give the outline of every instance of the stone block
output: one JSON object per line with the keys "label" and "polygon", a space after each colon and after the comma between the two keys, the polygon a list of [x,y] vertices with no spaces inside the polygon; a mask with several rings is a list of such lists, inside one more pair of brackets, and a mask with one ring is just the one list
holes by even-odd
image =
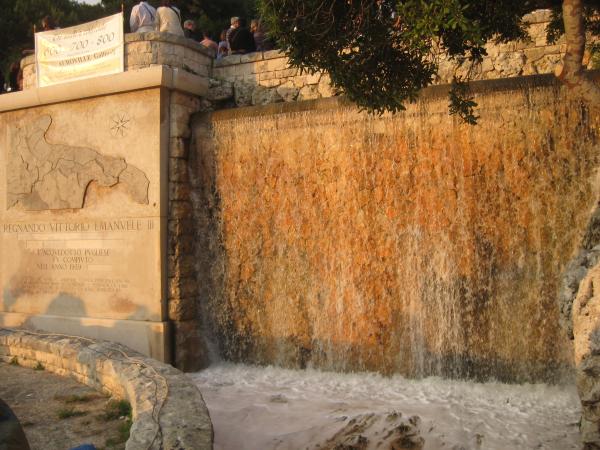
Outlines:
{"label": "stone block", "polygon": [[300,88],[296,87],[294,83],[289,81],[281,85],[277,88],[277,92],[284,102],[289,102],[294,101],[297,99]]}
{"label": "stone block", "polygon": [[253,73],[257,73],[260,74],[268,71],[268,65],[266,61],[261,61],[254,63],[252,66]]}
{"label": "stone block", "polygon": [[189,140],[184,138],[179,137],[170,138],[169,147],[169,156],[172,158],[180,158],[187,159],[189,152]]}
{"label": "stone block", "polygon": [[176,367],[184,371],[196,371],[205,367],[209,363],[203,337],[202,338],[200,323],[196,320],[187,321],[174,322],[174,326],[175,348],[176,348],[174,362]]}
{"label": "stone block", "polygon": [[306,83],[309,84],[318,84],[322,76],[322,73],[318,72],[313,74],[308,74],[304,77],[306,77]]}
{"label": "stone block", "polygon": [[275,79],[270,79],[264,80],[259,82],[258,85],[267,88],[271,88],[276,87],[281,85],[282,81],[281,79],[273,78]]}
{"label": "stone block", "polygon": [[254,52],[247,54],[241,55],[240,62],[242,63],[246,63],[259,61],[263,59],[263,53],[261,52]]}
{"label": "stone block", "polygon": [[233,83],[227,81],[210,79],[212,80],[211,85],[208,92],[208,99],[214,101],[219,101],[231,98],[235,95],[234,94]]}
{"label": "stone block", "polygon": [[197,318],[197,313],[196,300],[192,298],[175,298],[169,299],[168,306],[168,311],[169,319],[175,321],[184,321],[193,320]]}
{"label": "stone block", "polygon": [[183,256],[170,255],[167,259],[168,273],[170,278],[183,278],[190,277],[194,276],[195,272],[195,257],[190,255],[181,255]]}
{"label": "stone block", "polygon": [[168,223],[168,231],[169,235],[176,236],[193,235],[195,229],[193,221],[190,215],[186,217],[178,218],[169,218]]}
{"label": "stone block", "polygon": [[299,91],[298,97],[298,101],[309,100],[320,98],[320,94],[317,86],[313,85],[306,85]]}
{"label": "stone block", "polygon": [[[169,299],[181,299],[186,298],[193,297],[197,296],[198,292],[198,286],[195,277],[172,277],[174,278],[169,278],[168,285],[169,283],[168,290]],[[172,319],[175,320],[189,320],[187,319]]]}
{"label": "stone block", "polygon": [[252,104],[252,94],[257,85],[249,83],[239,82],[234,82],[234,94],[235,102],[237,106],[248,106]]}
{"label": "stone block", "polygon": [[286,56],[285,55],[282,51],[278,50],[273,50],[269,51],[263,52],[263,58],[264,60],[276,58],[283,58]]}
{"label": "stone block", "polygon": [[317,89],[318,89],[318,93],[324,98],[328,98],[337,95],[337,93],[335,89],[331,86],[331,82],[329,76],[324,74],[319,83]]}
{"label": "stone block", "polygon": [[252,105],[264,105],[283,101],[282,97],[279,95],[278,91],[274,88],[267,88],[263,86],[258,86],[253,90],[251,99]]}
{"label": "stone block", "polygon": [[125,51],[127,55],[138,53],[152,53],[152,43],[148,41],[139,41],[137,42],[132,42],[125,45]]}
{"label": "stone block", "polygon": [[277,78],[284,78],[293,77],[297,75],[298,73],[298,69],[294,68],[286,68],[288,69],[278,70],[274,73]]}
{"label": "stone block", "polygon": [[525,61],[525,55],[523,51],[517,51],[519,52],[501,53],[494,61],[494,70],[501,74],[502,76],[506,77],[517,76],[522,74],[523,69]]}
{"label": "stone block", "polygon": [[285,58],[279,58],[275,59],[272,59],[265,61],[266,70],[271,71],[275,71],[287,69],[288,67],[287,59]]}
{"label": "stone block", "polygon": [[193,250],[193,240],[194,238],[192,232],[185,234],[181,234],[172,233],[168,234],[167,239],[167,251],[168,255],[178,256],[186,254],[190,254]]}
{"label": "stone block", "polygon": [[183,183],[169,182],[169,200],[189,200],[191,193],[191,187],[189,183]]}
{"label": "stone block", "polygon": [[181,119],[177,120],[177,117],[173,118],[172,116],[170,123],[170,131],[171,137],[175,137],[188,138],[190,137],[191,133],[188,122],[189,116],[185,120]]}
{"label": "stone block", "polygon": [[537,72],[541,74],[546,73],[553,73],[557,65],[561,62],[562,58],[560,54],[548,54],[550,55],[545,55],[534,63],[535,68]]}
{"label": "stone block", "polygon": [[546,48],[544,47],[540,47],[534,48],[536,47],[532,48],[524,49],[524,53],[526,58],[528,62],[534,62],[542,58],[546,53]]}
{"label": "stone block", "polygon": [[187,109],[187,113],[193,113],[199,109],[200,100],[198,97],[180,92],[174,91],[171,95],[171,103],[177,105],[182,106]]}
{"label": "stone block", "polygon": [[179,158],[169,158],[169,181],[172,182],[186,183],[189,182],[189,167],[186,160]]}
{"label": "stone block", "polygon": [[546,9],[541,9],[532,12],[532,13],[527,14],[523,17],[523,21],[530,24],[537,23],[548,23],[551,19],[551,11]]}
{"label": "stone block", "polygon": [[241,61],[241,55],[231,55],[225,57],[221,59],[220,64],[222,66],[239,64]]}
{"label": "stone block", "polygon": [[265,81],[275,79],[277,78],[276,73],[277,72],[271,71],[264,71],[266,72],[261,72],[259,75],[259,81]]}
{"label": "stone block", "polygon": [[188,218],[192,216],[192,207],[191,202],[187,201],[182,201],[177,200],[169,202],[169,216],[173,218],[180,219]]}

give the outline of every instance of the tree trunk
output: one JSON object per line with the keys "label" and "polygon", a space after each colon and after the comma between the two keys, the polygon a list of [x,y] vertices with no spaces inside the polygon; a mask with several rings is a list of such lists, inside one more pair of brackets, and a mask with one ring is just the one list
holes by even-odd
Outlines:
{"label": "tree trunk", "polygon": [[562,64],[556,69],[556,76],[564,83],[574,96],[582,99],[594,113],[600,112],[600,86],[596,83],[584,72],[583,61],[586,39],[583,14],[583,4],[582,0],[563,0],[563,17],[565,29],[565,36],[567,48]]}

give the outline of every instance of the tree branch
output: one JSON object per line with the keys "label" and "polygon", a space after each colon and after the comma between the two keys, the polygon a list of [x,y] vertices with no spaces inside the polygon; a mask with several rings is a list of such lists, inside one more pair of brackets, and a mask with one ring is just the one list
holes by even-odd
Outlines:
{"label": "tree branch", "polygon": [[582,0],[563,0],[563,17],[565,29],[566,51],[562,64],[558,66],[555,72],[556,76],[565,84],[571,93],[580,98],[591,108],[596,112],[600,112],[600,86],[591,79],[585,72],[583,66],[583,61],[586,39],[583,12],[583,4]]}

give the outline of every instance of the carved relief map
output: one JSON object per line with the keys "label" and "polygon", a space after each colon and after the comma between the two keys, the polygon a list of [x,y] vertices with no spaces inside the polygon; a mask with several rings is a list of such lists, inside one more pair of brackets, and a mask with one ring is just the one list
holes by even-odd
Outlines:
{"label": "carved relief map", "polygon": [[141,204],[148,204],[148,193],[149,181],[145,173],[122,158],[105,156],[90,148],[48,143],[46,134],[52,124],[52,117],[44,115],[22,128],[17,128],[13,133],[11,146],[8,152],[7,195],[7,209],[18,205],[27,210],[79,209],[84,207],[86,192],[92,181],[100,186],[110,188],[119,185],[123,186],[134,201]]}

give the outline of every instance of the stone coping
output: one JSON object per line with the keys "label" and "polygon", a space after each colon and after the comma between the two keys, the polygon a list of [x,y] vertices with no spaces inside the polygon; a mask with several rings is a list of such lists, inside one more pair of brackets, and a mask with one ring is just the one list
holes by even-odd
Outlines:
{"label": "stone coping", "polygon": [[[191,39],[169,33],[153,32],[146,32],[144,33],[129,33],[124,35],[124,42],[125,46],[129,43],[144,41],[161,42],[178,45],[189,48],[210,58],[214,58],[214,54],[212,50]],[[22,58],[20,63],[22,68],[31,65],[35,63],[35,53]]]}
{"label": "stone coping", "polygon": [[124,38],[125,44],[133,42],[146,41],[159,41],[178,45],[189,48],[205,55],[211,58],[214,58],[214,52],[198,42],[188,38],[164,32],[146,32],[144,33],[131,33],[125,34]]}
{"label": "stone coping", "polygon": [[42,88],[33,88],[17,92],[0,95],[0,112],[88,98],[155,87],[165,87],[172,90],[188,93],[199,96],[205,96],[208,91],[208,82],[206,78],[190,73],[181,69],[161,65],[157,65],[146,68],[123,72],[118,74],[102,76],[91,79],[79,80]]}
{"label": "stone coping", "polygon": [[255,52],[239,55],[230,55],[214,61],[214,67],[223,67],[227,66],[273,59],[286,57],[284,52],[280,50],[269,50],[271,51],[259,52]]}
{"label": "stone coping", "polygon": [[131,403],[133,420],[129,439],[126,444],[126,450],[143,450],[176,449],[197,450],[212,449],[213,435],[212,424],[201,394],[192,381],[177,369],[135,352],[120,344],[52,333],[34,332],[4,328],[0,328],[0,359],[9,362],[15,356],[20,366],[35,367],[39,362],[49,371],[64,376],[69,376],[81,383]]}

